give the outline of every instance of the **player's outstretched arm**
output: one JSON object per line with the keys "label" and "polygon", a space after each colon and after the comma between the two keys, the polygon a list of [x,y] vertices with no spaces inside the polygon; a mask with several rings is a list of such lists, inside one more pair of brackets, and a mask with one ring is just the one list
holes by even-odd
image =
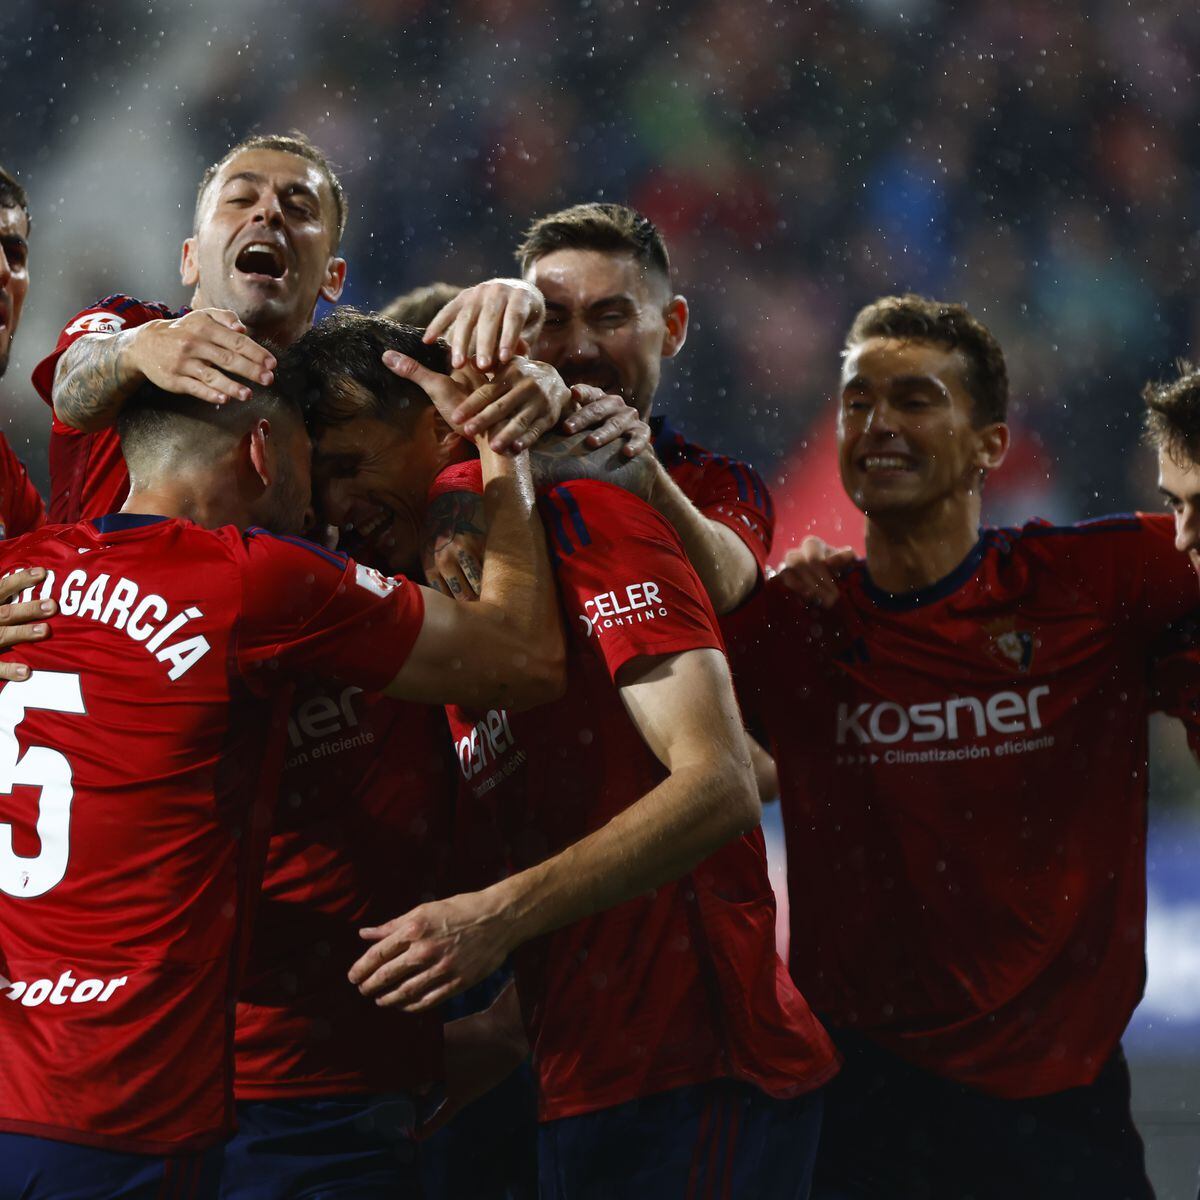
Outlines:
{"label": "player's outstretched arm", "polygon": [[520,944],[596,912],[608,909],[679,877],[726,843],[757,825],[761,812],[743,728],[725,657],[714,649],[697,649],[670,656],[635,660],[623,666],[618,681],[622,701],[644,740],[670,773],[662,783],[599,829],[544,862],[482,891],[425,904],[381,927],[362,931],[375,944],[351,969],[350,980],[380,1004],[418,1011],[447,999],[490,973]]}
{"label": "player's outstretched arm", "polygon": [[[494,452],[483,437],[477,439],[484,482],[483,515],[488,534],[477,604],[462,605],[431,589],[426,589],[424,619],[413,649],[388,691],[393,696],[432,703],[484,708],[527,708],[559,697],[565,686],[565,650],[555,587],[536,501],[528,455],[508,456]],[[431,371],[401,354],[389,359],[389,367],[421,386],[444,414],[462,394],[454,380]]]}
{"label": "player's outstretched arm", "polygon": [[718,615],[728,614],[744,602],[756,586],[759,576],[758,565],[753,553],[736,533],[726,526],[705,516],[692,502],[657,460],[658,464],[650,502],[674,527]]}
{"label": "player's outstretched arm", "polygon": [[244,326],[231,310],[197,309],[175,320],[154,320],[122,332],[110,334],[94,333],[79,338],[63,354],[56,367],[52,396],[55,414],[66,424],[87,433],[113,425],[127,399],[147,380],[167,391],[196,397],[215,404],[250,399],[251,391],[242,380],[269,385],[277,362],[272,354],[247,335]]}

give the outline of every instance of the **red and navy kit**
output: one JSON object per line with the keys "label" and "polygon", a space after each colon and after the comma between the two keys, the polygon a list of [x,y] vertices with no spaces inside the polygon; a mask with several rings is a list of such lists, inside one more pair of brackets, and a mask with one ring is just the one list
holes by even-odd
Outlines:
{"label": "red and navy kit", "polygon": [[987,530],[966,560],[938,585],[901,596],[878,590],[860,562],[842,579],[840,603],[829,611],[815,611],[775,579],[724,624],[740,698],[769,734],[779,771],[788,850],[792,976],[829,1026],[857,1031],[913,1065],[1001,1098],[1029,1097],[1090,1084],[1111,1056],[1143,989],[1144,963],[1148,652],[1157,634],[1197,606],[1200,586],[1188,559],[1174,550],[1170,519],[1124,516],[1063,528],[1034,523],[1016,530]]}
{"label": "red and navy kit", "polygon": [[298,691],[288,723],[288,743],[248,966],[236,1013],[236,1092],[239,1101],[419,1090],[442,1076],[441,1014],[408,1014],[380,1008],[347,983],[347,971],[366,949],[357,929],[391,919],[438,895],[449,844],[454,785],[443,710],[367,693],[355,685],[314,681]]}
{"label": "red and navy kit", "polygon": [[[518,986],[539,1081],[541,1120],[552,1120],[611,1107],[644,1096],[724,1077],[740,1079],[775,1097],[792,1097],[816,1088],[836,1071],[835,1054],[774,951],[775,909],[760,830],[723,848],[683,878],[523,947],[516,957]],[[491,813],[515,870],[532,865],[599,828],[661,783],[667,774],[627,716],[614,680],[621,667],[635,658],[723,648],[711,608],[672,528],[645,503],[608,483],[581,481],[555,486],[540,499],[569,639],[568,691],[561,701],[525,714],[449,712],[462,778],[462,805]],[[436,491],[480,490],[478,462],[444,471]]]}
{"label": "red and navy kit", "polygon": [[423,618],[422,593],[300,540],[226,528],[211,532],[181,520],[120,514],[68,527],[50,527],[0,546],[0,571],[38,564],[52,572],[37,594],[59,601],[52,641],[28,647],[31,678],[0,690],[0,970],[7,982],[0,1000],[0,1130],[153,1156],[195,1150],[219,1142],[231,1129],[233,1016],[250,915],[258,895],[293,683],[317,674],[378,690],[393,679],[411,650]]}
{"label": "red and navy kit", "polygon": [[0,433],[0,539],[17,537],[42,527],[46,519],[45,507],[42,498],[33,484],[24,463],[18,458],[5,436]]}
{"label": "red and navy kit", "polygon": [[[55,523],[72,523],[118,511],[128,494],[129,479],[115,427],[87,433],[72,428],[52,415],[49,455],[51,492],[48,518]],[[63,353],[78,339],[89,334],[116,334],[158,319],[175,320],[188,310],[176,311],[161,303],[141,301],[126,295],[114,294],[96,302],[75,315],[62,329],[54,350],[35,367],[31,381],[41,398],[53,409],[52,393],[56,368]]]}
{"label": "red and navy kit", "polygon": [[663,418],[651,418],[654,450],[670,476],[703,515],[733,530],[752,552],[761,570],[765,570],[773,541],[775,518],[775,509],[769,490],[755,469],[748,464],[709,451],[689,442]]}

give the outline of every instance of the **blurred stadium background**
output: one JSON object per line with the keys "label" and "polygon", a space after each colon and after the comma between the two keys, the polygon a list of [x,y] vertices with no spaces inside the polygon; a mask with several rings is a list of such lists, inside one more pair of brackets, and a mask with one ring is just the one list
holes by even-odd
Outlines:
{"label": "blurred stadium background", "polygon": [[[374,308],[414,284],[512,273],[514,240],[532,215],[587,197],[626,200],[662,227],[695,319],[686,350],[667,374],[659,401],[698,441],[752,459],[777,488],[780,553],[811,527],[834,540],[857,537],[833,470],[830,392],[842,335],[855,308],[878,294],[911,288],[967,302],[1002,338],[1013,379],[1017,451],[990,484],[984,515],[997,524],[1037,515],[1062,520],[1157,503],[1149,456],[1136,449],[1140,385],[1200,340],[1197,209],[1200,156],[1200,9],[1187,4],[1026,0],[962,6],[930,0],[867,0],[801,4],[745,0],[313,0],[105,0],[12,0],[0,7],[1,161],[26,184],[33,206],[32,285],[0,409],[13,443],[44,485],[48,418],[27,379],[64,320],[87,302],[114,291],[182,303],[176,268],[200,170],[246,132],[303,129],[340,165],[353,207],[344,250],[350,264],[347,301]],[[1148,991],[1129,1036],[1138,1111],[1160,1197],[1192,1199],[1200,1156],[1200,779],[1176,731],[1157,727],[1150,843],[1150,973]]]}

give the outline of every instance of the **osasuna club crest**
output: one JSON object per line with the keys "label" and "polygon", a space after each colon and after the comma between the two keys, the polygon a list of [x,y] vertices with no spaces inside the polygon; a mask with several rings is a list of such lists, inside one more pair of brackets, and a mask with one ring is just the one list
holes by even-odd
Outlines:
{"label": "osasuna club crest", "polygon": [[1016,628],[1015,620],[1010,618],[996,621],[983,627],[987,636],[989,652],[999,660],[1023,673],[1029,671],[1037,641],[1032,632]]}

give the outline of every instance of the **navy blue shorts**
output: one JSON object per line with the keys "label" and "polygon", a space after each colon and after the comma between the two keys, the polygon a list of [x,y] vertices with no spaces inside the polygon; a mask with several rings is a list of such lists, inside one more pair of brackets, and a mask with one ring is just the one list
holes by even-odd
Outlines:
{"label": "navy blue shorts", "polygon": [[720,1080],[657,1094],[603,1110],[543,1123],[539,1135],[540,1200],[743,1200],[807,1200],[821,1122],[822,1099],[819,1092],[788,1100],[773,1099],[749,1084]]}
{"label": "navy blue shorts", "polygon": [[161,1157],[112,1151],[32,1136],[0,1133],[0,1200],[217,1200],[222,1152],[220,1147],[196,1154]]}
{"label": "navy blue shorts", "polygon": [[221,1200],[384,1200],[408,1200],[422,1196],[412,1135],[415,1121],[414,1100],[403,1093],[270,1101],[248,1101],[237,1104],[238,1133],[227,1143],[220,1192]]}
{"label": "navy blue shorts", "polygon": [[860,1037],[834,1032],[834,1039],[844,1056],[843,1070],[825,1088],[825,1117],[813,1194],[815,1200],[891,1200],[898,1195],[920,1200],[1057,1200],[1082,1196],[1090,1200],[1154,1200],[1145,1172],[1143,1144],[1130,1115],[1130,1073],[1119,1048],[1091,1085],[1028,1099],[1000,1099],[913,1067]]}
{"label": "navy blue shorts", "polygon": [[[538,1134],[536,1085],[528,1059],[511,1076],[460,1111],[443,1129],[420,1145],[420,1162],[425,1194],[433,1200],[465,1198],[472,1200],[537,1200],[537,1146]],[[452,1020],[487,1008],[511,976],[505,967],[468,991],[450,999],[445,1006],[445,1020]]]}

